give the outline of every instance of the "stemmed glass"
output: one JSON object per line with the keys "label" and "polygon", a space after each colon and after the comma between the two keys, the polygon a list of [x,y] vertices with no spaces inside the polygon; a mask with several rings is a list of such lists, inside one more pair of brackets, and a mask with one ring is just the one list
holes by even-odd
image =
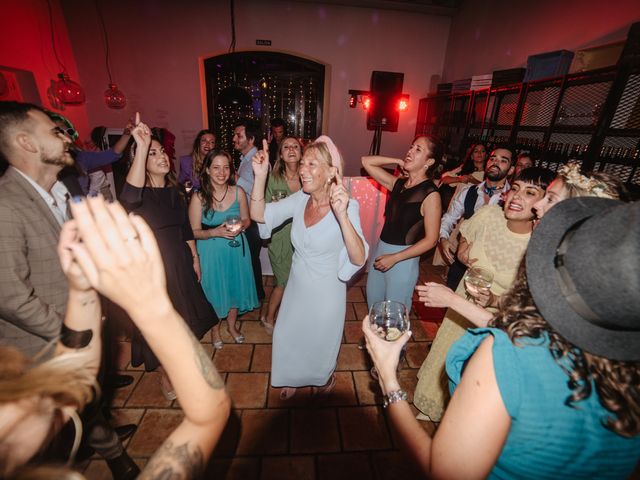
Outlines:
{"label": "stemmed glass", "polygon": [[[241,222],[241,218],[237,215],[231,215],[226,217],[226,227],[229,232],[235,234],[240,231],[242,227]],[[236,247],[240,246],[240,242],[238,242],[237,238],[233,238],[235,239],[230,240],[228,244],[232,247]]]}
{"label": "stemmed glass", "polygon": [[484,290],[488,292],[492,285],[494,275],[490,270],[479,267],[470,267],[465,274],[464,279],[465,288],[467,292],[467,300],[472,300],[475,304],[476,300],[471,294]]}
{"label": "stemmed glass", "polygon": [[369,319],[371,328],[378,336],[387,341],[394,341],[400,338],[404,332],[410,328],[410,323],[408,313],[404,304],[396,301],[387,300],[374,303],[371,308],[369,314]]}
{"label": "stemmed glass", "polygon": [[284,190],[274,190],[272,194],[272,202],[276,202],[287,197],[287,192]]}

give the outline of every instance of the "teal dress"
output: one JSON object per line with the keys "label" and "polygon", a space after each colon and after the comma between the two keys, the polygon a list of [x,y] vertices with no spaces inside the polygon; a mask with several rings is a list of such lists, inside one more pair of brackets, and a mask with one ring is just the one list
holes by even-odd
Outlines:
{"label": "teal dress", "polygon": [[[227,317],[230,309],[237,308],[239,314],[255,309],[259,306],[251,262],[251,255],[244,232],[235,238],[241,243],[237,248],[229,245],[230,239],[217,237],[197,241],[197,250],[200,257],[202,275],[201,284],[207,298],[220,318]],[[227,217],[231,215],[240,215],[240,206],[238,200],[238,187],[235,187],[235,200],[227,210],[221,211],[210,210],[202,213],[202,229],[214,228],[224,223]]]}
{"label": "teal dress", "polygon": [[539,339],[519,338],[515,346],[504,331],[493,328],[470,329],[451,348],[447,357],[446,367],[452,393],[461,378],[464,366],[483,340],[490,334],[495,339],[492,350],[495,374],[502,400],[511,418],[511,426],[505,444],[489,478],[574,479],[591,479],[628,478],[640,458],[640,436],[625,438],[605,428],[603,423],[610,414],[601,404],[594,387],[590,396],[571,407],[564,403],[571,392],[568,386],[569,377],[553,358],[548,347],[549,343],[546,334]]}

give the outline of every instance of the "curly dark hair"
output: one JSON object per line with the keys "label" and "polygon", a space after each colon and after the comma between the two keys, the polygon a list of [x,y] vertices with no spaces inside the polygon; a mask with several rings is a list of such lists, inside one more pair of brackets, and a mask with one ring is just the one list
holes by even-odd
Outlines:
{"label": "curly dark hair", "polygon": [[428,158],[434,158],[434,164],[429,167],[425,173],[428,179],[440,178],[444,168],[444,162],[443,158],[444,154],[444,147],[441,141],[433,135],[421,134],[413,138],[412,144],[416,142],[418,139],[423,138],[426,140],[429,150]]}
{"label": "curly dark hair", "polygon": [[473,160],[473,153],[476,147],[481,146],[485,147],[485,155],[486,157],[483,163],[483,172],[486,165],[486,159],[488,158],[488,154],[486,146],[481,142],[472,143],[467,151],[459,174],[461,175],[468,175],[474,172],[475,168]]}
{"label": "curly dark hair", "polygon": [[538,310],[529,291],[525,263],[523,258],[511,290],[501,298],[499,311],[488,325],[505,331],[515,345],[520,338],[540,338],[545,332],[549,338],[549,349],[554,359],[569,377],[568,384],[572,392],[566,400],[567,406],[576,407],[577,403],[589,397],[593,392],[593,385],[602,406],[611,413],[603,423],[606,428],[621,436],[629,438],[640,434],[640,362],[625,362],[612,360],[587,353],[565,339],[546,322]]}
{"label": "curly dark hair", "polygon": [[205,215],[209,213],[209,211],[215,210],[213,207],[213,187],[211,184],[211,178],[208,172],[214,158],[220,156],[227,158],[230,169],[230,175],[227,181],[227,185],[231,186],[235,185],[235,170],[234,163],[230,154],[223,150],[211,150],[206,155],[203,163],[203,167],[200,173],[200,181],[201,185],[199,193],[203,201]]}

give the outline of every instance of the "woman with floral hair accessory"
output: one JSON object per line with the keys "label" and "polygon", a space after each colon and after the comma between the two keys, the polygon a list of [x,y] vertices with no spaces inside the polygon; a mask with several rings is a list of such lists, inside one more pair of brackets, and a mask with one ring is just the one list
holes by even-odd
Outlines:
{"label": "woman with floral hair accessory", "polygon": [[533,208],[539,221],[549,209],[562,200],[578,197],[594,197],[614,199],[625,201],[629,201],[629,195],[623,183],[616,177],[607,173],[596,172],[580,173],[580,164],[574,161],[560,167],[556,178],[548,187],[544,198],[534,204]]}
{"label": "woman with floral hair accessory", "polygon": [[280,398],[284,400],[292,397],[300,387],[310,386],[315,394],[329,393],[335,385],[335,370],[342,337],[346,308],[346,282],[365,264],[368,248],[360,227],[359,206],[356,200],[350,198],[342,182],[342,159],[336,147],[329,137],[322,136],[305,148],[298,172],[302,182],[303,189],[275,203],[265,204],[264,193],[269,167],[267,142],[263,140],[263,149],[252,158],[255,180],[250,199],[251,218],[259,224],[261,236],[268,238],[273,229],[292,217],[291,240],[295,250],[289,277],[273,333],[271,385],[282,388]]}

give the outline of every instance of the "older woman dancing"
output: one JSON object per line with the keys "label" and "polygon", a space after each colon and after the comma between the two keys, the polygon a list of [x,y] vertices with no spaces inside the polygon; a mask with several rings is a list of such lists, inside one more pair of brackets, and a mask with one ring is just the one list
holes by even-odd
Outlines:
{"label": "older woman dancing", "polygon": [[315,393],[329,393],[335,385],[334,372],[341,341],[346,308],[346,282],[365,264],[368,248],[361,230],[358,203],[350,198],[342,183],[342,157],[329,137],[323,135],[305,149],[299,170],[303,189],[278,202],[265,205],[264,193],[268,172],[268,144],[263,140],[263,148],[253,159],[255,181],[250,199],[250,211],[252,219],[258,222],[262,236],[269,237],[272,230],[292,217],[291,240],[295,250],[289,279],[284,294],[273,336],[271,385],[275,387],[284,387],[279,396],[285,400],[292,397],[298,387],[313,386]]}

